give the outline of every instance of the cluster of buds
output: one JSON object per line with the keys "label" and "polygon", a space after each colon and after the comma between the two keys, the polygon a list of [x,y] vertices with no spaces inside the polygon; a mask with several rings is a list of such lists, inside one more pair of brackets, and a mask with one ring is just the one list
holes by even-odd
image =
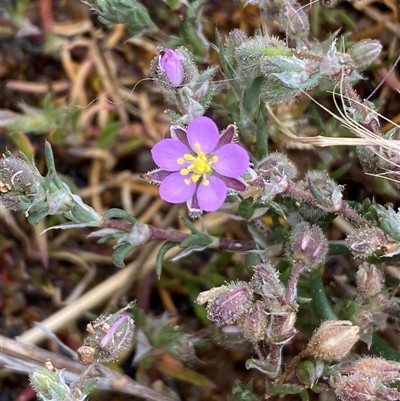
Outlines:
{"label": "cluster of buds", "polygon": [[337,84],[344,75],[351,80],[360,78],[359,72],[374,62],[382,51],[382,46],[378,40],[364,40],[357,43],[344,52],[338,51],[336,34],[331,35],[326,41],[313,43],[308,40],[309,24],[308,18],[300,4],[292,0],[284,2],[267,2],[268,6],[263,5],[266,13],[278,18],[281,23],[281,27],[289,37],[296,41],[296,49],[291,49],[284,42],[273,37],[259,36],[245,40],[236,48],[235,53],[236,62],[244,75],[256,78],[260,76],[264,77],[260,91],[260,97],[269,104],[281,103],[294,98],[304,90],[308,90],[315,87],[324,80],[329,80]]}
{"label": "cluster of buds", "polygon": [[46,143],[45,151],[48,173],[46,177],[42,177],[40,173],[22,152],[19,157],[14,156],[11,152],[7,152],[0,161],[0,199],[4,206],[12,210],[24,212],[32,225],[36,225],[39,221],[48,215],[53,215],[60,214],[72,222],[68,223],[52,228],[81,227],[95,227],[101,224],[102,216],[86,205],[78,195],[73,194],[68,186],[60,179],[56,173],[52,151],[49,143]]}
{"label": "cluster of buds", "polygon": [[200,73],[196,65],[193,61],[193,56],[185,47],[180,47],[176,50],[170,49],[160,49],[159,54],[151,63],[151,75],[154,81],[160,88],[165,97],[166,101],[176,108],[180,114],[178,114],[168,109],[168,113],[172,120],[181,124],[187,124],[196,117],[202,116],[209,105],[219,87],[211,81],[216,72],[216,67],[211,67]]}
{"label": "cluster of buds", "polygon": [[79,359],[82,364],[88,365],[94,362],[100,362],[115,361],[132,345],[135,329],[135,324],[133,319],[129,316],[121,312],[132,306],[132,303],[113,314],[106,313],[101,315],[94,321],[87,325],[87,329],[89,336],[85,338],[84,345],[77,350]]}
{"label": "cluster of buds", "polygon": [[348,401],[365,401],[374,400],[391,401],[400,399],[400,391],[389,386],[394,382],[400,380],[400,363],[395,361],[389,361],[382,358],[372,357],[366,357],[340,367],[340,373],[333,381],[334,390],[336,394],[341,400]]}

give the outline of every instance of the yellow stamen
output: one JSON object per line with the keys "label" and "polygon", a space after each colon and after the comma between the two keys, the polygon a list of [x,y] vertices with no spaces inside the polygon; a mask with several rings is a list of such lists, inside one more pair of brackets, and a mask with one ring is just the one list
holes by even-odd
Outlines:
{"label": "yellow stamen", "polygon": [[187,175],[189,174],[189,170],[186,168],[184,168],[180,170],[180,174],[183,175]]}
{"label": "yellow stamen", "polygon": [[182,164],[184,163],[184,159],[182,158],[178,158],[177,161],[177,163],[181,165]]}
{"label": "yellow stamen", "polygon": [[218,161],[218,157],[214,155],[215,156],[212,156],[211,160],[214,164],[215,163]]}
{"label": "yellow stamen", "polygon": [[191,178],[193,179],[191,180],[195,183],[198,182],[199,178],[200,180],[200,175],[194,174],[193,174]]}
{"label": "yellow stamen", "polygon": [[206,186],[208,186],[210,183],[208,179],[205,179],[201,182]]}
{"label": "yellow stamen", "polygon": [[189,179],[185,179],[184,181],[186,185],[190,185],[191,184],[191,180]]}
{"label": "yellow stamen", "polygon": [[195,143],[197,144],[194,144],[194,149],[196,150],[200,150],[201,148],[200,144],[199,143]]}
{"label": "yellow stamen", "polygon": [[185,154],[183,157],[184,159],[188,161],[192,161],[194,158],[194,156],[190,154]]}

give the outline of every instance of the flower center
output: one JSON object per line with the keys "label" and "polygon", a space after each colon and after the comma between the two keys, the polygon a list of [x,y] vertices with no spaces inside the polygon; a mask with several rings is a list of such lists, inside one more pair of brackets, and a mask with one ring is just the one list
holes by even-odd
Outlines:
{"label": "flower center", "polygon": [[[177,160],[178,164],[182,164],[186,161],[190,162],[190,164],[184,168],[180,170],[180,174],[185,176],[189,174],[189,177],[185,179],[185,183],[189,186],[191,182],[197,183],[202,176],[203,180],[202,183],[205,185],[209,185],[209,180],[207,180],[207,174],[212,173],[212,169],[211,165],[219,160],[217,156],[208,156],[204,154],[204,152],[199,151],[196,157],[191,154],[184,154],[183,157]],[[196,143],[195,148],[200,150],[200,145]]]}

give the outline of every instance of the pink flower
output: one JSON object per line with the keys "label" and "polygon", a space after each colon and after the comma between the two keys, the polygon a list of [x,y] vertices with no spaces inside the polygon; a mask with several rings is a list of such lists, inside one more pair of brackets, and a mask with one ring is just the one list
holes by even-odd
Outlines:
{"label": "pink flower", "polygon": [[184,68],[182,64],[184,57],[178,50],[167,49],[164,54],[160,57],[159,61],[159,65],[161,69],[165,74],[171,84],[176,87],[181,85],[184,80],[185,76]]}
{"label": "pink flower", "polygon": [[221,135],[214,121],[207,117],[197,117],[190,122],[186,130],[176,125],[171,127],[171,139],[165,139],[156,144],[151,151],[154,161],[160,168],[147,174],[146,178],[160,184],[160,197],[167,202],[174,203],[187,202],[189,210],[195,210],[214,211],[220,208],[226,198],[229,189],[242,192],[247,186],[239,177],[247,170],[249,163],[249,156],[245,149],[239,145],[232,142],[236,133],[236,125],[229,125]]}

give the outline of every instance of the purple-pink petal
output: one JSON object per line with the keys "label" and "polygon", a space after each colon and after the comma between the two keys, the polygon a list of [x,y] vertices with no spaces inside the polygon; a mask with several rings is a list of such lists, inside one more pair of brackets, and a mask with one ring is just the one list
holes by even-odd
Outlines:
{"label": "purple-pink petal", "polygon": [[183,155],[189,153],[189,151],[185,145],[178,140],[174,139],[164,139],[156,144],[151,150],[152,156],[155,163],[162,169],[169,171],[177,171],[181,169],[189,163],[186,162],[183,164],[178,164],[178,159],[183,157]]}
{"label": "purple-pink petal", "polygon": [[170,203],[181,203],[185,202],[192,197],[196,189],[196,184],[192,180],[188,186],[184,181],[188,176],[184,176],[177,172],[171,174],[162,181],[159,188],[159,192],[161,199]]}
{"label": "purple-pink petal", "polygon": [[217,126],[213,120],[207,117],[201,116],[193,119],[189,124],[187,128],[187,135],[188,141],[192,149],[197,153],[199,152],[198,147],[196,150],[196,144],[200,144],[200,150],[206,154],[210,152],[214,149],[218,142],[219,138],[219,131]]}
{"label": "purple-pink petal", "polygon": [[160,59],[159,64],[162,69],[170,82],[174,86],[180,86],[183,81],[185,76],[184,69],[182,63],[183,55],[178,51],[173,50],[169,48]]}
{"label": "purple-pink petal", "polygon": [[246,150],[240,146],[236,144],[228,144],[224,145],[213,154],[218,157],[218,162],[213,163],[212,167],[215,171],[223,176],[230,177],[234,178],[239,176],[244,173],[247,169],[250,161],[249,156]]}
{"label": "purple-pink petal", "polygon": [[200,183],[197,190],[197,194],[198,202],[200,209],[205,211],[210,212],[218,210],[226,199],[227,191],[227,187],[223,181],[219,178],[215,176],[210,176],[206,178],[209,180],[209,185],[205,186],[203,182]]}

